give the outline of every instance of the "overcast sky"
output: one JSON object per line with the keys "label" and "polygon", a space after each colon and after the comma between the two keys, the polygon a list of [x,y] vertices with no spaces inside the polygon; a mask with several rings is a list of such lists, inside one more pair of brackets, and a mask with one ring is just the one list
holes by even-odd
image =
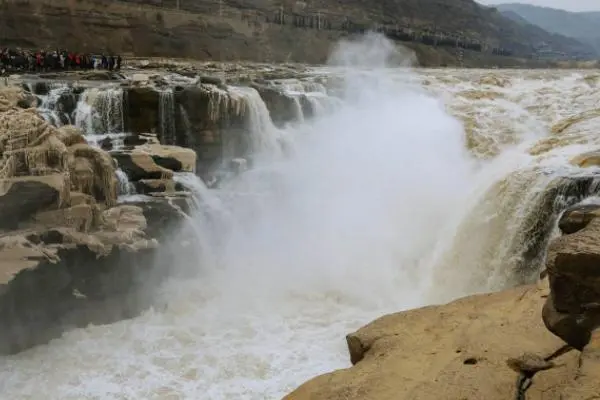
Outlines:
{"label": "overcast sky", "polygon": [[572,11],[600,11],[600,0],[509,0],[475,0],[480,3],[490,5],[490,4],[511,3],[525,3],[539,6],[543,6]]}

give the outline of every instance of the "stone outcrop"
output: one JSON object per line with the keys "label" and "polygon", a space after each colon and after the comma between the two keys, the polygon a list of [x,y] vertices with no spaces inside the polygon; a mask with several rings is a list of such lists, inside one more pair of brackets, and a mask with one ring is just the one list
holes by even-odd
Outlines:
{"label": "stone outcrop", "polygon": [[544,321],[548,329],[560,337],[567,343],[577,349],[582,349],[589,343],[592,331],[600,326],[600,219],[596,218],[597,214],[600,210],[600,205],[588,205],[567,210],[561,219],[560,228],[567,234],[553,241],[549,247],[546,267],[550,283],[551,294],[546,301],[544,308]]}
{"label": "stone outcrop", "polygon": [[186,190],[181,184],[173,180],[175,173],[179,172],[194,173],[196,166],[196,154],[193,150],[176,146],[172,146],[156,144],[143,144],[123,150],[114,150],[111,154],[128,177],[129,181],[133,183],[137,193],[142,194],[170,193],[174,194]]}
{"label": "stone outcrop", "polygon": [[600,206],[595,204],[588,204],[584,205],[577,205],[572,207],[565,211],[559,220],[558,224],[562,233],[567,234],[578,232],[584,228],[594,219],[600,215]]}
{"label": "stone outcrop", "polygon": [[18,229],[19,223],[32,217],[37,213],[57,206],[60,202],[65,192],[68,192],[68,184],[63,174],[52,174],[43,176],[33,176],[13,177],[0,179],[0,229]]}
{"label": "stone outcrop", "polygon": [[108,209],[101,214],[101,221],[96,230],[84,233],[72,228],[39,228],[11,232],[0,237],[0,320],[3,328],[0,332],[0,353],[12,353],[46,341],[60,335],[64,330],[84,326],[90,323],[106,323],[136,315],[144,306],[148,306],[148,300],[134,295],[139,287],[149,289],[156,283],[148,280],[153,271],[153,261],[158,243],[145,235],[146,221],[141,208],[126,205]]}
{"label": "stone outcrop", "polygon": [[[314,102],[309,101],[306,95],[285,93],[282,85],[270,84],[262,78],[256,78],[264,83],[253,83],[254,76],[241,87],[226,86],[222,80],[201,75],[202,71],[197,67],[190,73],[195,79],[180,78],[167,83],[164,73],[148,74],[133,73],[124,77],[121,86],[109,85],[102,87],[76,80],[67,73],[63,73],[65,82],[53,102],[49,115],[58,122],[67,123],[81,117],[76,111],[78,102],[84,102],[93,107],[96,115],[84,120],[90,124],[90,128],[113,133],[123,131],[128,133],[123,139],[122,146],[110,137],[99,139],[97,144],[101,149],[111,152],[123,164],[127,163],[118,152],[125,154],[134,147],[146,144],[176,145],[191,149],[197,153],[195,169],[200,175],[211,174],[232,159],[247,157],[251,148],[250,129],[258,117],[254,112],[263,105],[257,103],[263,101],[274,123],[280,126],[303,117],[310,117],[314,112]],[[13,107],[20,100],[24,104],[35,104],[52,90],[51,81],[27,78],[21,85],[27,92],[19,91],[19,99],[12,95]],[[67,125],[56,132],[67,146],[87,143],[81,133]],[[138,175],[132,180],[147,179],[160,179],[160,170],[151,177]],[[235,83],[235,74],[228,72],[228,83]],[[280,73],[289,73],[296,71],[288,68]],[[78,168],[87,168],[78,161]],[[210,72],[218,72],[215,67],[211,67]],[[238,73],[245,74],[242,68]],[[167,169],[177,170],[176,166]],[[80,72],[79,77],[86,75]]]}
{"label": "stone outcrop", "polygon": [[[152,196],[148,202],[118,204],[116,164],[110,154],[99,148],[88,145],[80,131],[71,125],[57,128],[48,124],[30,105],[34,104],[21,89],[0,90],[0,225],[0,353],[16,352],[58,336],[67,329],[94,323],[106,323],[133,316],[153,303],[152,291],[168,275],[175,273],[173,259],[197,251],[184,240],[172,240],[173,231],[181,232],[182,238],[193,238],[193,233],[185,229],[188,209],[184,196],[176,193],[171,196]],[[191,150],[152,144],[150,140],[142,140],[144,144],[134,147],[128,154],[129,163],[145,173],[149,171],[160,171],[160,177],[172,177],[173,171],[195,171],[195,154]],[[149,188],[160,186],[149,182],[144,182]]]}
{"label": "stone outcrop", "polygon": [[[444,305],[421,308],[383,317],[346,336],[353,367],[321,376],[309,381],[287,396],[286,400],[322,400],[353,399],[368,400],[405,399],[416,400],[473,399],[502,400],[515,398],[518,375],[506,362],[530,352],[547,358],[563,345],[562,341],[547,330],[542,322],[542,307],[549,290],[545,281],[537,285],[525,286],[503,292],[469,297]],[[582,399],[587,397],[577,397],[576,393],[596,393],[600,386],[596,378],[600,372],[600,335],[580,354],[573,351],[555,359],[557,367],[536,374],[526,396],[531,399],[543,398],[551,393],[557,398]]]}
{"label": "stone outcrop", "polygon": [[550,243],[546,260],[547,277],[535,284],[495,293],[467,297],[445,305],[425,307],[382,317],[346,337],[352,367],[314,378],[286,396],[286,400],[351,399],[372,400],[401,399],[484,399],[488,400],[516,398],[518,390],[529,399],[559,398],[564,399],[592,399],[600,393],[600,331],[596,330],[600,325],[600,221],[597,217],[600,205],[575,205],[565,211],[559,221],[559,227],[564,234]]}

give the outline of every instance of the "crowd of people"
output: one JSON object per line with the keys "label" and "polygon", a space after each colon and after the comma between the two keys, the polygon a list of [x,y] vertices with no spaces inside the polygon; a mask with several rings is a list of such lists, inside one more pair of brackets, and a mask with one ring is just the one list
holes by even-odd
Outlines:
{"label": "crowd of people", "polygon": [[32,51],[16,49],[4,48],[0,50],[0,72],[44,72],[62,70],[90,70],[94,69],[115,70],[121,70],[122,59],[120,55],[112,55],[81,53],[76,53],[65,50],[43,51],[45,50]]}

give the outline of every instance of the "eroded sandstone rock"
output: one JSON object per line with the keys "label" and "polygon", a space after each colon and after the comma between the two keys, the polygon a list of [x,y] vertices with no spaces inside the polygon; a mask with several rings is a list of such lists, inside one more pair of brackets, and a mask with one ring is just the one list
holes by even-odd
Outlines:
{"label": "eroded sandstone rock", "polygon": [[[153,290],[175,267],[173,260],[178,256],[195,261],[197,257],[185,257],[186,251],[194,251],[194,246],[181,247],[183,242],[172,238],[186,219],[185,209],[169,198],[152,198],[152,204],[117,204],[116,163],[106,151],[87,144],[81,132],[75,127],[52,127],[33,109],[22,110],[17,103],[22,100],[20,92],[0,91],[0,166],[0,327],[0,354],[19,351],[57,336],[68,329],[94,323],[105,323],[133,316],[151,304]],[[177,170],[193,170],[196,161],[191,150],[147,146],[132,151],[161,171],[174,172],[157,164]],[[186,230],[181,235],[192,237]]]}
{"label": "eroded sandstone rock", "polygon": [[[310,399],[315,400],[359,399],[364,400],[442,400],[473,399],[502,400],[514,398],[516,381],[519,375],[506,363],[512,359],[518,359],[528,352],[544,358],[552,354],[563,345],[562,341],[545,329],[541,319],[542,305],[549,292],[546,282],[497,293],[467,297],[443,306],[432,306],[389,315],[376,320],[346,337],[354,366],[312,379],[287,396],[286,400]],[[527,398],[536,399],[550,393],[556,396],[569,396],[575,386],[583,390],[596,389],[600,387],[593,377],[600,373],[596,359],[600,354],[596,348],[600,342],[598,337],[583,354],[584,365],[579,366],[577,352],[568,352],[554,361],[558,367],[539,372],[533,379],[533,385],[527,392]],[[587,378],[581,384],[574,378],[583,373]]]}
{"label": "eroded sandstone rock", "polygon": [[68,183],[63,174],[54,174],[43,176],[28,176],[0,179],[0,229],[9,230],[18,228],[20,222],[26,220],[41,211],[58,208],[65,199],[68,194]]}
{"label": "eroded sandstone rock", "polygon": [[135,182],[142,180],[171,180],[174,172],[194,172],[196,164],[196,155],[193,150],[175,146],[170,146],[154,144],[147,144],[145,145],[137,146],[130,150],[120,150],[111,152],[111,155],[116,159],[119,166],[127,175],[130,181]]}
{"label": "eroded sandstone rock", "polygon": [[595,218],[600,215],[600,205],[594,204],[587,204],[585,205],[577,205],[565,210],[560,219],[558,225],[562,233],[569,234],[577,232],[584,228]]}
{"label": "eroded sandstone rock", "polygon": [[[0,236],[0,325],[0,354],[16,352],[56,337],[66,330],[92,323],[108,323],[134,316],[153,303],[152,292],[176,268],[172,260],[186,251],[177,240],[171,241],[168,236],[177,231],[185,219],[181,212],[163,200],[157,199],[149,203],[117,205],[104,211],[86,233],[77,227],[67,227],[47,216],[49,224],[44,224],[40,215],[40,223],[25,230],[8,232]],[[85,210],[88,205],[83,203],[73,207]]]}
{"label": "eroded sandstone rock", "polygon": [[551,292],[545,303],[543,311],[543,320],[548,329],[567,343],[577,349],[581,350],[588,344],[593,331],[600,326],[600,219],[596,218],[598,206],[590,205],[584,205],[571,208],[565,212],[559,225],[563,231],[568,234],[554,240],[549,246],[546,263],[546,268],[549,279]]}

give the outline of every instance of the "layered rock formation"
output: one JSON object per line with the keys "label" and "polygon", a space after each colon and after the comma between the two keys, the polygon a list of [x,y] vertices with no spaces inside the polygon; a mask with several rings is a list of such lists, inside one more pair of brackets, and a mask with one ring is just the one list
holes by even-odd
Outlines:
{"label": "layered rock formation", "polygon": [[[182,242],[172,242],[165,240],[185,219],[182,208],[159,197],[152,201],[123,204],[117,204],[116,162],[109,153],[87,144],[80,131],[72,126],[57,128],[50,125],[30,106],[35,101],[21,90],[10,88],[0,92],[0,324],[0,353],[14,352],[47,340],[70,328],[93,323],[102,323],[132,316],[151,303],[151,291],[169,271],[170,263],[162,262],[184,251]],[[192,171],[196,161],[193,152],[178,150],[184,157],[177,157],[178,149],[146,145],[145,150],[151,152],[160,165],[162,178],[171,177],[174,169]],[[135,149],[130,153],[139,158],[142,150]],[[150,169],[145,163],[139,169]],[[154,160],[149,155],[143,160]]]}
{"label": "layered rock formation", "polygon": [[[134,146],[158,144],[190,148],[187,159],[193,155],[196,161],[193,167],[201,176],[211,172],[233,159],[246,157],[252,150],[252,139],[249,133],[253,125],[262,123],[261,130],[269,129],[271,121],[280,128],[286,124],[315,114],[318,100],[309,98],[310,93],[297,92],[293,95],[286,93],[282,81],[263,81],[264,74],[248,77],[252,82],[250,86],[236,86],[237,81],[232,77],[228,80],[220,80],[208,75],[202,75],[200,70],[192,68],[189,72],[193,79],[178,74],[180,81],[170,82],[165,79],[164,74],[139,72],[123,78],[119,84],[105,82],[97,85],[68,80],[71,74],[65,74],[65,83],[52,85],[47,81],[32,80],[23,84],[25,91],[40,97],[53,97],[53,108],[49,116],[58,124],[76,120],[81,109],[76,106],[82,103],[94,110],[87,123],[90,131],[118,134],[127,133],[121,146],[115,147],[111,139],[107,137],[98,143],[103,149],[109,151],[123,169],[128,169],[131,181],[137,182],[142,179],[161,179],[160,170],[151,176],[142,176],[131,169],[129,153]],[[270,74],[277,77],[289,75],[293,69],[282,68]],[[148,151],[140,148],[131,155],[140,161]],[[187,165],[183,168],[173,166],[173,171],[190,171],[191,165]],[[238,81],[243,71],[236,70],[230,75],[237,75]],[[315,88],[323,87],[320,82],[313,82]],[[162,156],[154,155],[154,162]]]}
{"label": "layered rock formation", "polygon": [[[437,30],[454,38],[462,36],[489,43],[490,47],[486,52],[465,51],[460,58],[454,47],[431,46],[416,42],[402,42],[415,50],[420,63],[425,66],[454,65],[516,65],[536,62],[528,58],[532,47],[542,42],[550,43],[556,50],[576,54],[588,48],[578,41],[549,33],[531,25],[515,23],[495,10],[481,6],[473,1],[420,1],[386,2],[374,4],[352,1],[342,4],[323,0],[316,3],[296,2],[253,1],[248,3],[204,1],[185,2],[163,0],[150,2],[135,0],[104,2],[89,0],[73,2],[65,0],[46,2],[39,0],[23,1],[11,0],[0,3],[0,24],[5,44],[24,48],[65,47],[75,51],[116,52],[142,56],[185,57],[206,60],[250,60],[264,62],[296,62],[322,63],[326,61],[331,49],[339,39],[377,24],[406,26],[418,32],[428,33]],[[491,48],[501,45],[525,58],[501,57],[492,54]],[[316,20],[317,12],[322,23],[309,26],[293,23],[298,18]],[[283,25],[274,23],[282,9],[286,15]],[[331,30],[322,29],[331,25]]]}
{"label": "layered rock formation", "polygon": [[385,316],[350,334],[346,338],[353,367],[321,376],[309,381],[287,396],[285,400],[386,399],[487,399],[593,399],[600,393],[600,333],[593,330],[600,326],[600,287],[598,283],[600,244],[600,204],[570,207],[558,222],[563,235],[550,243],[546,263],[547,277],[534,284],[496,293],[467,297],[445,305],[427,307]]}

